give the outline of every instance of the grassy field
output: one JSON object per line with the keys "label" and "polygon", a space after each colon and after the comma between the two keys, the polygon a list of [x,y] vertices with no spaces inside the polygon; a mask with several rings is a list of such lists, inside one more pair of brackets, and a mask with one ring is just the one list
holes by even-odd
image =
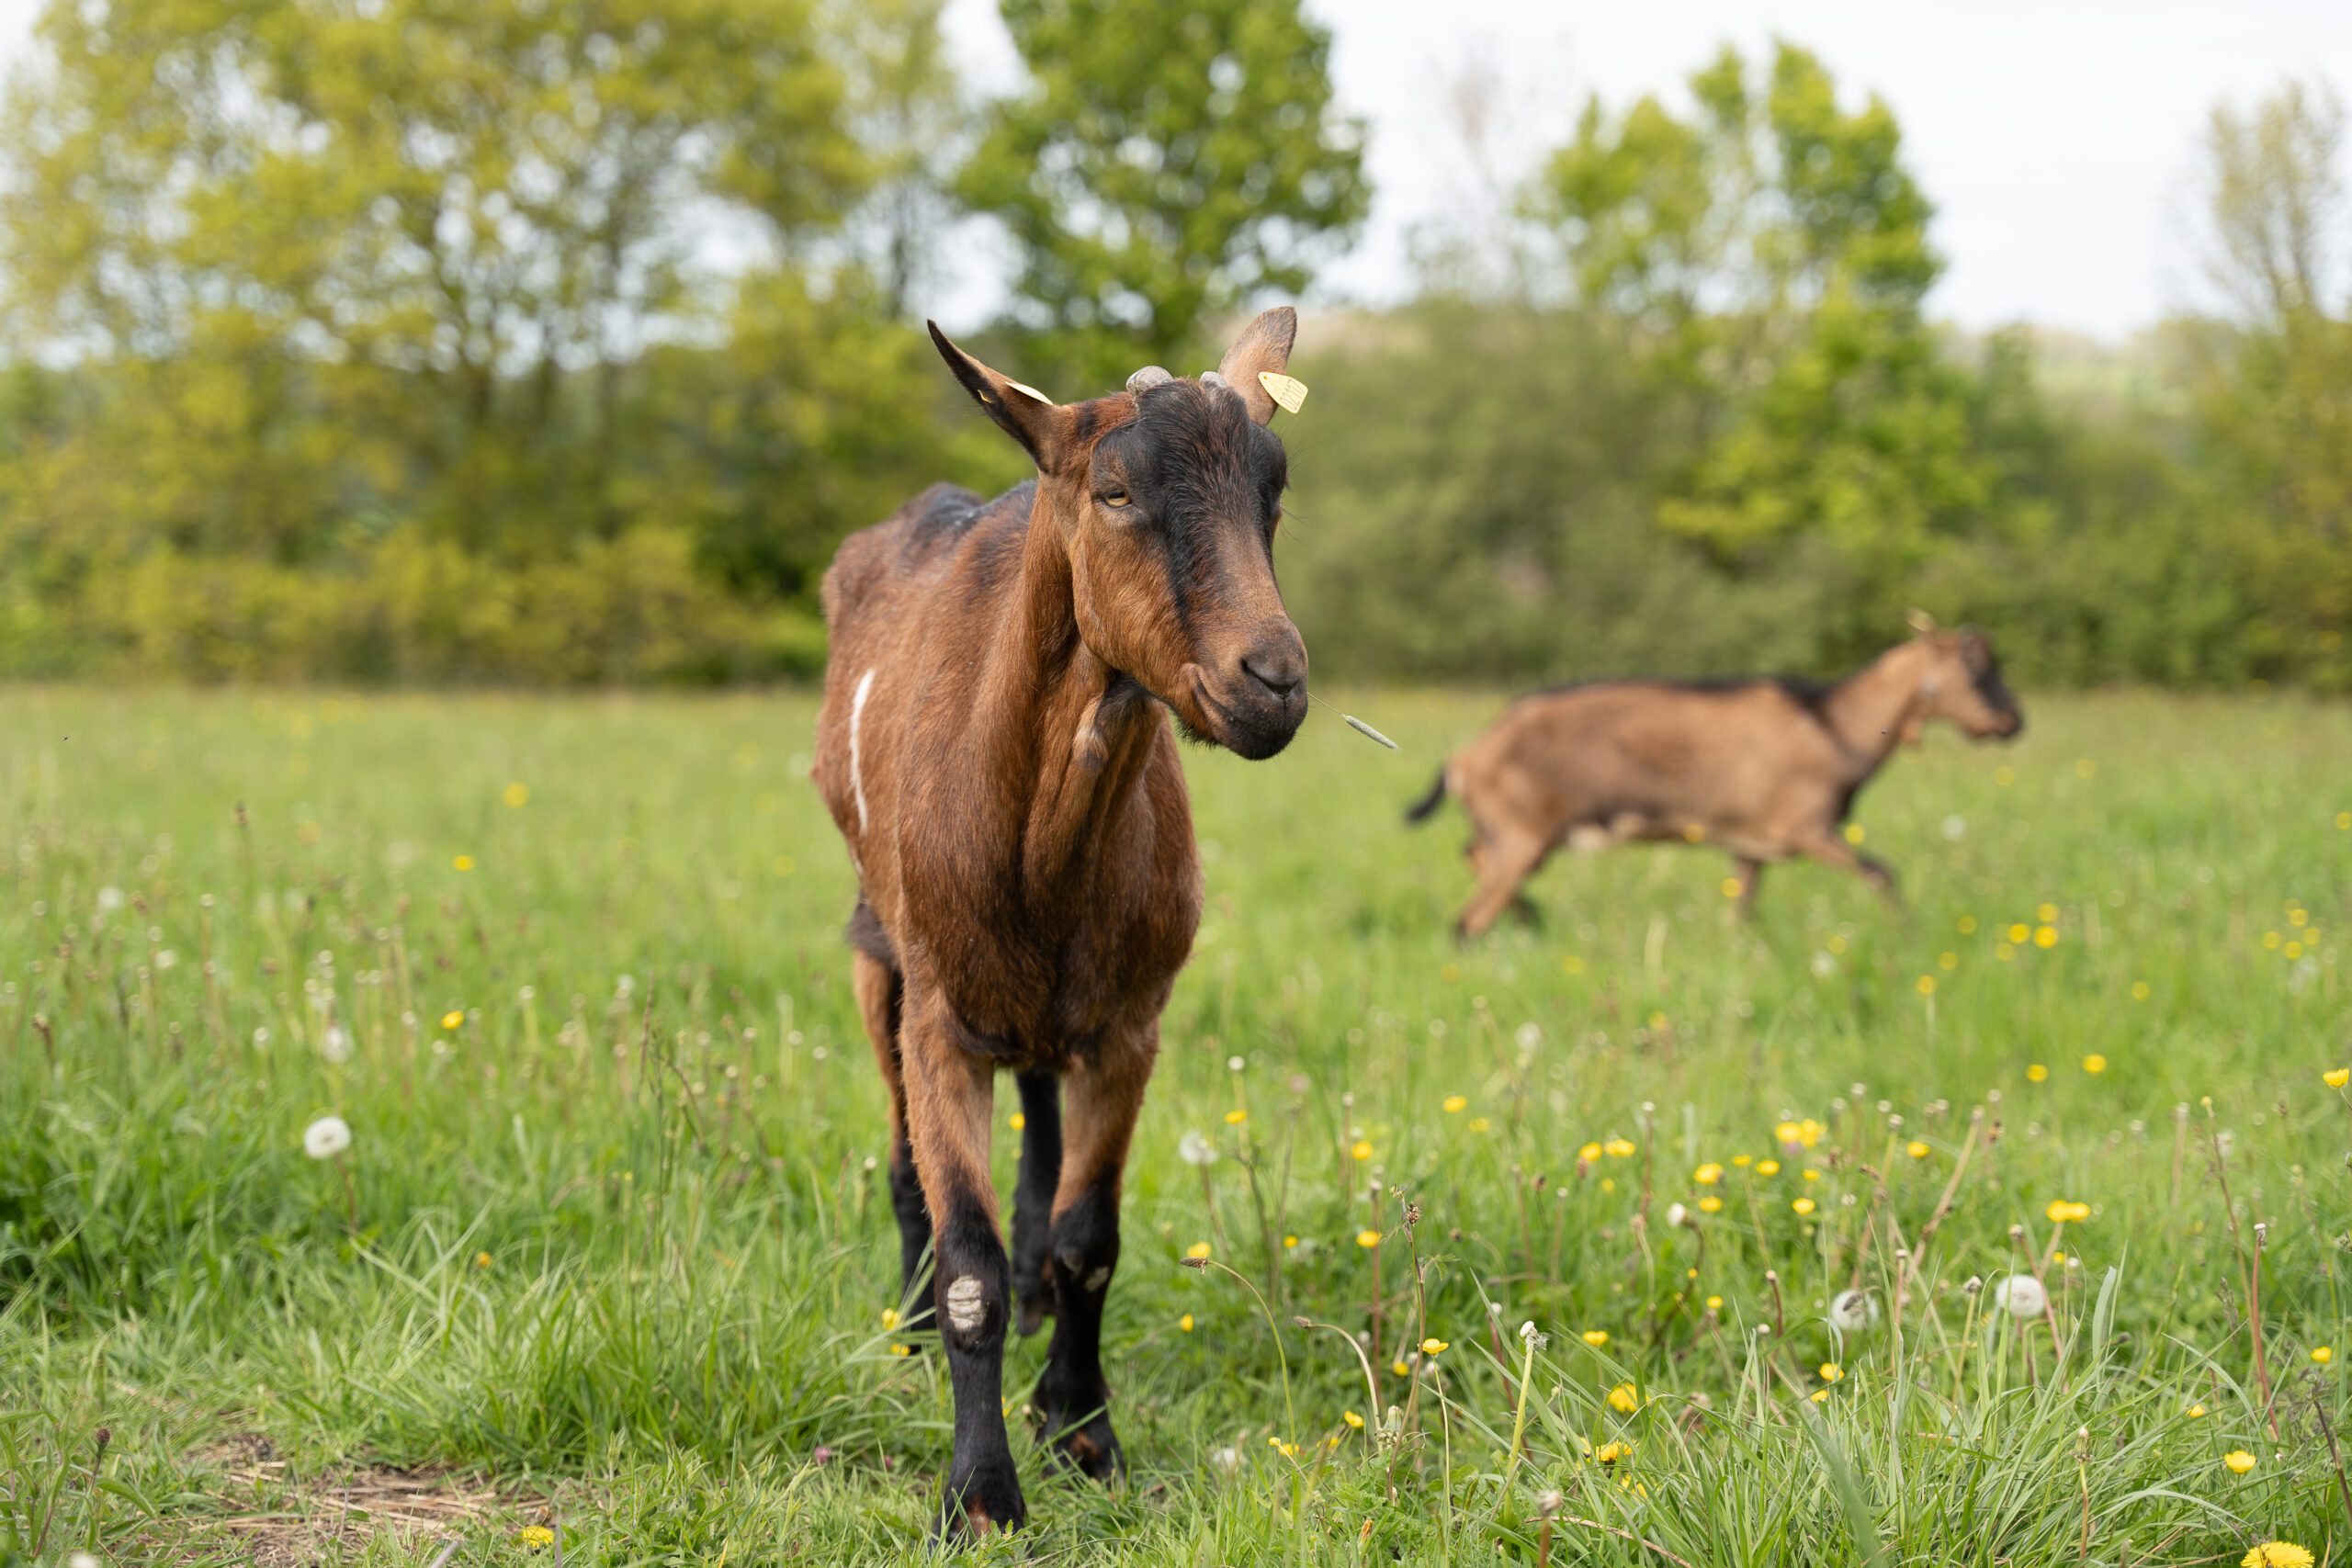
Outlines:
{"label": "grassy field", "polygon": [[[1105,1335],[1131,1477],[1114,1494],[1025,1471],[1035,1529],[972,1560],[1099,1562],[2233,1562],[2264,1540],[2352,1553],[2352,1506],[2338,1462],[2352,1111],[2322,1074],[2352,1063],[2343,963],[2352,916],[2352,710],[2279,700],[2029,697],[2026,739],[1977,749],[1940,732],[1861,797],[1857,822],[1904,879],[1904,909],[1810,865],[1769,872],[1754,924],[1733,922],[1718,854],[1678,848],[1555,862],[1532,887],[1545,919],[1457,951],[1460,817],[1408,832],[1397,811],[1496,705],[1485,697],[1356,693],[1350,702],[1404,744],[1382,752],[1322,715],[1272,764],[1189,751],[1210,900],[1126,1180],[1125,1247]],[[523,1560],[525,1525],[560,1527],[566,1563],[921,1561],[950,1413],[938,1357],[900,1352],[880,1091],[846,984],[847,861],[805,778],[812,699],[0,692],[0,794],[10,858],[0,919],[0,1557],[424,1562],[455,1526],[460,1562]],[[304,1129],[332,1112],[353,1129],[347,1154],[306,1158]],[[2013,1275],[2046,1278],[2049,1312],[2012,1317]],[[1014,1342],[1006,1387],[1026,1390],[1043,1339]],[[1204,1167],[1179,1157],[1193,1130],[1220,1152]]]}

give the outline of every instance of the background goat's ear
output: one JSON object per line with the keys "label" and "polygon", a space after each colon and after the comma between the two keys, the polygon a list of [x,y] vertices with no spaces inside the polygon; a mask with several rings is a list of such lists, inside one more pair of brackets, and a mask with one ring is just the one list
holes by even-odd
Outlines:
{"label": "background goat's ear", "polygon": [[1066,446],[1074,423],[1069,410],[1036,391],[989,368],[955,345],[933,322],[926,321],[933,340],[956,379],[972,394],[990,418],[1023,446],[1041,470],[1049,470]]}
{"label": "background goat's ear", "polygon": [[1259,378],[1260,372],[1284,373],[1295,336],[1297,319],[1294,309],[1282,305],[1261,313],[1226,353],[1218,368],[1220,376],[1243,398],[1253,421],[1261,425],[1269,423],[1277,407]]}

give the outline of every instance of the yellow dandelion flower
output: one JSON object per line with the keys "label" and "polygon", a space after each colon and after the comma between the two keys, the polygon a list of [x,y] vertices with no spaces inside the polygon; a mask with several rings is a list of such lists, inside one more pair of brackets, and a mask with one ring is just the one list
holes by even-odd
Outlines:
{"label": "yellow dandelion flower", "polygon": [[1724,1168],[1718,1163],[1710,1162],[1700,1166],[1694,1172],[1694,1179],[1702,1185],[1712,1185],[1719,1181],[1724,1172]]}
{"label": "yellow dandelion flower", "polygon": [[1702,1197],[1698,1201],[1697,1207],[1703,1213],[1712,1214],[1720,1212],[1723,1206],[1723,1200],[1711,1194]]}
{"label": "yellow dandelion flower", "polygon": [[452,863],[454,869],[460,872],[469,872],[474,868],[474,860],[470,855],[460,854],[454,857]]}
{"label": "yellow dandelion flower", "polygon": [[1393,1374],[1399,1377],[1403,1377],[1408,1375],[1410,1369],[1403,1359],[1399,1359],[1391,1363],[1390,1369]]}
{"label": "yellow dandelion flower", "polygon": [[1482,1134],[1489,1130],[1490,1124],[1488,1119],[1483,1117],[1472,1118],[1467,1124],[1468,1130],[1475,1134]]}
{"label": "yellow dandelion flower", "polygon": [[1442,1110],[1448,1113],[1458,1113],[1467,1106],[1466,1097],[1457,1094],[1446,1098],[1442,1102]]}
{"label": "yellow dandelion flower", "polygon": [[2258,1462],[2255,1455],[2242,1450],[2235,1450],[2225,1455],[2222,1461],[2233,1472],[2243,1475],[2253,1470]]}
{"label": "yellow dandelion flower", "polygon": [[1351,1428],[1362,1429],[1365,1425],[1363,1416],[1351,1410],[1343,1410],[1341,1414],[1343,1421]]}
{"label": "yellow dandelion flower", "polygon": [[1190,1333],[1193,1331],[1194,1322],[1193,1315],[1188,1313],[1179,1316],[1178,1325],[1181,1332]]}
{"label": "yellow dandelion flower", "polygon": [[2323,1080],[2328,1087],[2341,1089],[2352,1082],[2352,1067],[2333,1069],[2323,1074]]}
{"label": "yellow dandelion flower", "polygon": [[1957,928],[1960,934],[1965,935],[1972,934],[1977,930],[1978,924],[1976,918],[1972,915],[1964,915],[1958,919]]}
{"label": "yellow dandelion flower", "polygon": [[464,1021],[464,1013],[460,1010],[454,1010],[445,1013],[441,1021],[442,1027],[446,1030],[454,1031],[460,1027]]}
{"label": "yellow dandelion flower", "polygon": [[1755,1168],[1759,1175],[1769,1177],[1776,1175],[1781,1168],[1778,1161],[1768,1158],[1758,1162]]}
{"label": "yellow dandelion flower", "polygon": [[902,1343],[893,1343],[889,1348],[889,1354],[895,1357],[906,1357],[911,1355],[911,1347]]}
{"label": "yellow dandelion flower", "polygon": [[1594,1459],[1602,1465],[1611,1465],[1629,1456],[1636,1445],[1627,1440],[1615,1440],[1602,1445],[1594,1451]]}
{"label": "yellow dandelion flower", "polygon": [[2274,1540],[2261,1543],[2249,1550],[2241,1562],[2241,1568],[2311,1568],[2314,1561],[2312,1553],[2302,1546],[2290,1542]]}
{"label": "yellow dandelion flower", "polygon": [[1274,1438],[1269,1438],[1269,1445],[1283,1457],[1288,1458],[1295,1457],[1298,1451],[1297,1444]]}
{"label": "yellow dandelion flower", "polygon": [[552,1529],[540,1526],[533,1526],[517,1529],[513,1538],[514,1542],[528,1551],[538,1551],[553,1544],[556,1538]]}
{"label": "yellow dandelion flower", "polygon": [[2030,940],[2032,933],[2030,928],[2021,923],[2013,923],[2007,930],[2007,939],[2011,944],[2022,945]]}
{"label": "yellow dandelion flower", "polygon": [[1844,829],[1844,836],[1849,844],[1859,845],[1866,840],[1866,830],[1862,824],[1857,823],[1849,823]]}
{"label": "yellow dandelion flower", "polygon": [[1580,1337],[1587,1344],[1595,1348],[1603,1348],[1609,1343],[1610,1336],[1606,1330],[1594,1329],[1584,1332]]}
{"label": "yellow dandelion flower", "polygon": [[1800,1198],[1792,1201],[1792,1207],[1798,1215],[1808,1215],[1815,1212],[1816,1205],[1811,1198]]}
{"label": "yellow dandelion flower", "polygon": [[1286,1235],[1283,1238],[1283,1245],[1286,1250],[1295,1249],[1299,1244],[1299,1238],[1295,1235]]}
{"label": "yellow dandelion flower", "polygon": [[2332,1348],[2325,1346],[2312,1348],[2310,1353],[2310,1359],[2315,1363],[2324,1365],[2332,1361]]}
{"label": "yellow dandelion flower", "polygon": [[1561,962],[1561,967],[1564,973],[1571,976],[1582,975],[1585,968],[1585,961],[1581,956],[1571,954],[1564,956]]}
{"label": "yellow dandelion flower", "polygon": [[1589,1143],[1579,1149],[1577,1158],[1580,1163],[1588,1165],[1596,1163],[1602,1157],[1603,1150],[1599,1143]]}
{"label": "yellow dandelion flower", "polygon": [[1008,1125],[1011,1130],[1018,1132],[1025,1129],[1025,1114],[1015,1111],[1008,1119]]}
{"label": "yellow dandelion flower", "polygon": [[1635,1386],[1629,1382],[1619,1384],[1612,1388],[1606,1398],[1611,1407],[1622,1413],[1631,1414],[1638,1410],[1640,1403]]}
{"label": "yellow dandelion flower", "polygon": [[1370,1160],[1374,1153],[1373,1145],[1367,1141],[1360,1140],[1353,1145],[1350,1152],[1352,1157],[1359,1162]]}
{"label": "yellow dandelion flower", "polygon": [[1921,1141],[1915,1140],[1906,1145],[1905,1152],[1909,1157],[1916,1159],[1923,1159],[1928,1156],[1931,1152],[1929,1145]]}
{"label": "yellow dandelion flower", "polygon": [[1367,1249],[1376,1247],[1382,1240],[1382,1232],[1373,1229],[1366,1229],[1359,1232],[1356,1237],[1357,1246]]}
{"label": "yellow dandelion flower", "polygon": [[1636,1152],[1636,1145],[1630,1141],[1621,1137],[1611,1139],[1604,1146],[1605,1153],[1612,1157],[1632,1157]]}
{"label": "yellow dandelion flower", "polygon": [[1735,1168],[1745,1168],[1752,1164],[1752,1156],[1743,1154],[1733,1156],[1731,1163]]}
{"label": "yellow dandelion flower", "polygon": [[1739,879],[1735,877],[1727,877],[1721,882],[1721,892],[1725,898],[1737,898],[1742,891],[1742,885]]}
{"label": "yellow dandelion flower", "polygon": [[2108,1065],[2107,1058],[2102,1055],[2094,1053],[2083,1058],[2082,1066],[2084,1072],[2091,1074],[2099,1074],[2105,1071]]}
{"label": "yellow dandelion flower", "polygon": [[1803,1179],[1809,1182],[1821,1180],[1821,1174],[1817,1169],[1808,1168],[1803,1172]]}
{"label": "yellow dandelion flower", "polygon": [[1711,1295],[1706,1298],[1706,1305],[1709,1311],[1713,1312],[1721,1310],[1723,1303],[1723,1298],[1719,1295]]}
{"label": "yellow dandelion flower", "polygon": [[508,784],[503,792],[503,802],[509,808],[519,809],[528,804],[531,792],[526,784],[518,782]]}
{"label": "yellow dandelion flower", "polygon": [[1815,1404],[1826,1404],[1829,1397],[1829,1390],[1822,1389],[1814,1392],[1809,1397]]}
{"label": "yellow dandelion flower", "polygon": [[886,1331],[896,1327],[900,1320],[899,1312],[894,1308],[884,1309],[881,1314],[880,1325]]}
{"label": "yellow dandelion flower", "polygon": [[1247,1121],[1247,1111],[1238,1108],[1226,1112],[1225,1117],[1226,1122],[1229,1125],[1239,1125]]}
{"label": "yellow dandelion flower", "polygon": [[2058,907],[2051,903],[2045,902],[2038,905],[2036,911],[2036,919],[2042,923],[2051,923],[2059,919],[2060,912]]}
{"label": "yellow dandelion flower", "polygon": [[1936,981],[1932,976],[1920,975],[1915,983],[1916,991],[1924,996],[1931,996],[1936,988]]}
{"label": "yellow dandelion flower", "polygon": [[1426,1355],[1433,1357],[1441,1354],[1450,1348],[1449,1343],[1433,1337],[1424,1339],[1421,1344],[1421,1350]]}
{"label": "yellow dandelion flower", "polygon": [[2030,1082],[2037,1083],[2045,1082],[2049,1075],[2046,1066],[2037,1063],[2029,1065],[2026,1070],[2026,1076]]}
{"label": "yellow dandelion flower", "polygon": [[476,1267],[480,1269],[486,1269],[492,1267],[493,1260],[492,1255],[486,1250],[478,1252],[474,1260]]}
{"label": "yellow dandelion flower", "polygon": [[1948,972],[1956,970],[1959,961],[1958,953],[1947,951],[1939,954],[1938,961],[1939,967]]}
{"label": "yellow dandelion flower", "polygon": [[2190,1418],[2202,1418],[2207,1413],[2206,1407],[2200,1403],[2195,1403],[2188,1407],[2185,1414]]}
{"label": "yellow dandelion flower", "polygon": [[1820,1376],[1825,1382],[1835,1382],[1841,1380],[1844,1375],[1841,1367],[1833,1362],[1824,1362],[1818,1369]]}
{"label": "yellow dandelion flower", "polygon": [[1209,1258],[1213,1253],[1210,1242],[1201,1241],[1193,1244],[1188,1248],[1186,1254],[1187,1258],[1197,1260]]}
{"label": "yellow dandelion flower", "polygon": [[2052,926],[2043,925],[2035,930],[2033,940],[2036,946],[2044,949],[2052,948],[2059,941],[2059,933]]}
{"label": "yellow dandelion flower", "polygon": [[2146,1000],[2151,993],[2149,985],[2143,981],[2135,981],[2131,987],[2131,995],[2134,1000]]}

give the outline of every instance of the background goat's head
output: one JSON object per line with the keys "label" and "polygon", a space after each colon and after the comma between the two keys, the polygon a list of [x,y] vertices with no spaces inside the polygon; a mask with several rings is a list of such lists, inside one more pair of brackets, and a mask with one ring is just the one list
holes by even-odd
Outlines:
{"label": "background goat's head", "polygon": [[977,362],[932,327],[934,341],[959,380],[1037,463],[1041,508],[1067,548],[1078,631],[1095,656],[1166,703],[1186,730],[1255,761],[1281,751],[1306,713],[1307,655],[1282,602],[1270,557],[1288,473],[1283,443],[1265,427],[1276,410],[1259,375],[1283,372],[1295,331],[1295,314],[1284,306],[1260,315],[1226,355],[1218,371],[1185,380],[1150,367],[1131,378],[1129,391],[1071,405],[1058,405]]}
{"label": "background goat's head", "polygon": [[1997,659],[1984,632],[1972,626],[1943,631],[1915,613],[1916,642],[1926,653],[1919,686],[1922,704],[1903,737],[1916,742],[1919,727],[1928,718],[1949,718],[1972,739],[2013,738],[2023,728],[2022,708],[2002,679]]}

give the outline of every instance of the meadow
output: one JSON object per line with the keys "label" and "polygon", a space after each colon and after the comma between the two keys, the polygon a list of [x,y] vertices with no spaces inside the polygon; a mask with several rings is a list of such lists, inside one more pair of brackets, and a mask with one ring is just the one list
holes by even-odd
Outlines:
{"label": "meadow", "polygon": [[[1860,797],[1855,825],[1902,877],[1903,907],[1813,865],[1768,871],[1755,921],[1735,919],[1719,853],[1673,846],[1556,861],[1531,887],[1543,919],[1458,949],[1460,815],[1409,831],[1398,811],[1498,705],[1490,694],[1355,691],[1344,702],[1402,743],[1383,752],[1323,713],[1272,763],[1187,750],[1210,898],[1130,1165],[1105,1344],[1131,1474],[1111,1492],[1047,1475],[1019,1435],[1034,1529],[952,1560],[1063,1562],[2112,1563],[2340,1560],[2352,1540],[2342,1379],[2352,1122],[2344,938],[2352,926],[2352,708],[2282,696],[2026,695],[2028,733],[2006,747],[1935,733]],[[566,1563],[921,1562],[950,1427],[940,1359],[899,1333],[881,1091],[848,989],[848,862],[805,776],[815,700],[807,694],[527,696],[0,690],[0,795],[9,857],[0,927],[0,1559],[392,1563],[521,1562],[558,1529]],[[310,1158],[305,1130],[328,1114],[348,1123],[348,1150]],[[1044,1338],[1013,1341],[1005,1384],[1018,1408]],[[1013,1173],[1011,1084],[1000,1090],[1000,1190]]]}

